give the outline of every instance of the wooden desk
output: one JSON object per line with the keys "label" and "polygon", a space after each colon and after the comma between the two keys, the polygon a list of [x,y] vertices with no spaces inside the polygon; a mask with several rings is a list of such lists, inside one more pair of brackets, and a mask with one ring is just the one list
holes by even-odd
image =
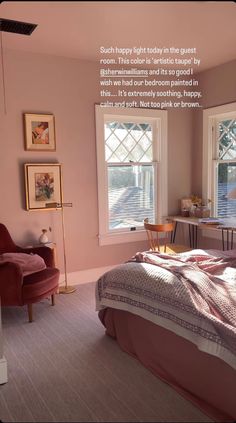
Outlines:
{"label": "wooden desk", "polygon": [[[219,223],[215,224],[209,224],[201,223],[199,218],[193,217],[173,216],[169,216],[168,219],[176,222],[173,237],[173,242],[175,242],[176,232],[178,224],[179,223],[187,224],[189,229],[189,240],[190,248],[197,248],[198,229],[221,231],[222,247],[223,251],[228,250],[233,248],[233,235],[236,230],[236,219],[230,218],[218,219],[223,223],[219,225]],[[226,249],[225,246],[225,241],[226,243]],[[225,237],[226,234],[226,239]]]}

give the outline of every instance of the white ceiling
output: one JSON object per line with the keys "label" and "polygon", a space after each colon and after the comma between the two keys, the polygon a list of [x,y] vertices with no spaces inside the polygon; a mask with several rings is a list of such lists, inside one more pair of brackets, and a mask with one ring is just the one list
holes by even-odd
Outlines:
{"label": "white ceiling", "polygon": [[152,47],[196,47],[201,60],[200,71],[236,59],[236,3],[231,1],[207,2],[198,1],[192,2],[124,1],[126,2],[112,1],[104,2],[82,1],[76,2],[64,1],[46,2],[34,1],[24,2],[4,1],[0,6],[0,17],[38,24],[38,26],[31,36],[26,36],[2,32],[4,48],[22,50],[88,60],[99,60],[99,46],[135,47],[133,46]]}

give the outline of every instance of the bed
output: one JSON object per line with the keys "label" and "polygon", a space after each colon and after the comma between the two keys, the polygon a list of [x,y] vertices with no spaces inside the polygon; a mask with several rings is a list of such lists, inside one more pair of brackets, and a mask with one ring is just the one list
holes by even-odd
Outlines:
{"label": "bed", "polygon": [[138,253],[129,261],[104,274],[96,283],[96,308],[99,313],[99,317],[106,329],[106,333],[116,339],[122,349],[136,358],[156,375],[173,387],[186,398],[191,401],[210,417],[218,421],[234,421],[236,417],[236,403],[235,399],[236,385],[236,251],[222,252],[215,250],[193,250],[193,251],[175,255],[147,252]]}

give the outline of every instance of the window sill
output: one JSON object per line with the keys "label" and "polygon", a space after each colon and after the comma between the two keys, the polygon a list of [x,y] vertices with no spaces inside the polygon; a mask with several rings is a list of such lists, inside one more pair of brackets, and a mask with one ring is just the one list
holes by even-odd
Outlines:
{"label": "window sill", "polygon": [[102,234],[98,236],[99,241],[99,245],[102,246],[116,244],[121,244],[130,242],[147,241],[147,237],[146,232],[145,230],[137,230],[135,231],[120,232],[109,234]]}

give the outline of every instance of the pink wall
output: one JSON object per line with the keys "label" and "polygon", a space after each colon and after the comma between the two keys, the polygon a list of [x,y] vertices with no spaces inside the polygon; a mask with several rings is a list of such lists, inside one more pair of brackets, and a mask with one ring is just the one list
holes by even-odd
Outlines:
{"label": "pink wall", "polygon": [[[119,263],[125,261],[138,250],[147,249],[147,242],[99,247],[97,238],[98,225],[96,158],[94,105],[99,99],[99,80],[98,67],[95,63],[44,55],[13,51],[5,51],[7,114],[3,111],[2,90],[0,94],[0,132],[1,136],[0,177],[1,182],[0,189],[1,202],[0,209],[0,221],[6,224],[15,240],[19,243],[31,242],[37,240],[42,228],[51,226],[53,230],[52,239],[57,242],[59,264],[62,269],[61,229],[60,212],[28,212],[24,210],[24,186],[23,163],[32,162],[58,162],[63,163],[64,201],[73,203],[73,209],[65,209],[67,250],[68,254],[68,271],[74,271],[88,269]],[[176,213],[178,209],[178,199],[185,195],[190,195],[191,188],[192,111],[169,111],[168,124],[168,152],[169,168],[168,173],[169,213]],[[57,151],[49,153],[24,151],[23,112],[50,112],[55,115],[56,127]]]}
{"label": "pink wall", "polygon": [[169,214],[175,214],[179,212],[180,204],[180,199],[190,195],[192,182],[191,177],[191,169],[192,165],[191,161],[192,151],[192,121],[194,112],[196,111],[179,109],[180,110],[168,111],[168,118],[168,178],[169,182],[168,187],[168,206]]}

